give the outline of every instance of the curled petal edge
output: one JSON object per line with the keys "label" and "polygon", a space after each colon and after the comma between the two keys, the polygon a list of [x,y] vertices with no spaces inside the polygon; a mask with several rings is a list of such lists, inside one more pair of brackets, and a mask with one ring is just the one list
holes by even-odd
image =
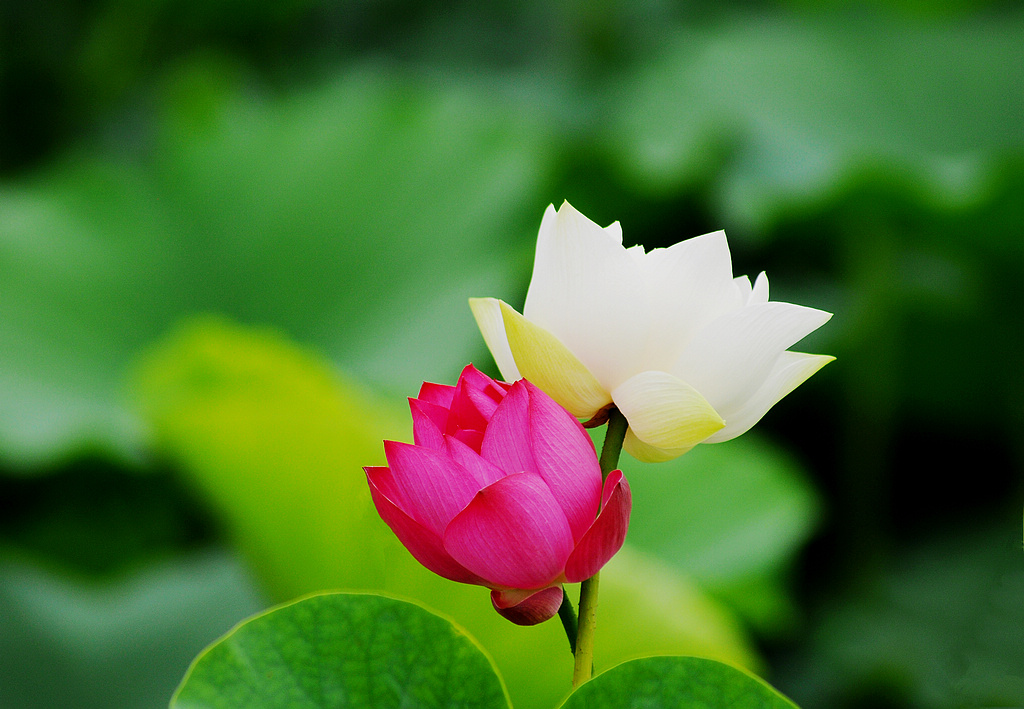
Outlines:
{"label": "curled petal edge", "polygon": [[524,591],[514,589],[510,590],[492,590],[491,595],[492,604],[497,612],[505,618],[516,624],[525,626],[534,625],[549,619],[557,613],[563,599],[563,591],[561,586],[553,586],[538,591],[534,590]]}
{"label": "curled petal edge", "polygon": [[372,499],[381,518],[414,558],[427,569],[449,580],[470,584],[485,585],[485,581],[465,568],[451,557],[444,549],[439,537],[431,531],[410,517],[388,498],[375,484],[374,475],[377,468],[367,467],[366,472]]}
{"label": "curled petal edge", "polygon": [[623,445],[623,449],[633,457],[641,462],[654,463],[664,462],[675,459],[691,450],[694,446],[679,448],[665,449],[652,446],[638,439],[631,430],[627,430]]}
{"label": "curled petal edge", "polygon": [[621,549],[627,533],[632,505],[631,490],[621,470],[614,470],[608,476],[604,485],[602,509],[594,522],[575,548],[567,561],[564,574],[567,581],[573,583],[582,581],[593,576]]}
{"label": "curled petal edge", "polygon": [[815,355],[786,351],[780,356],[772,373],[756,394],[735,412],[729,414],[728,425],[707,439],[705,443],[717,443],[732,439],[744,433],[756,424],[774,405],[826,365],[836,359],[829,355]]}

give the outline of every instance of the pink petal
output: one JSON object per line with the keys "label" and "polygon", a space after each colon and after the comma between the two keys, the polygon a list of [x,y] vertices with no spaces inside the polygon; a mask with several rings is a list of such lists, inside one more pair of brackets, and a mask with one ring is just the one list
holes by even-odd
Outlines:
{"label": "pink petal", "polygon": [[404,443],[385,441],[384,446],[390,469],[390,480],[387,490],[382,489],[397,506],[419,523],[441,536],[451,519],[463,509],[480,489],[473,476],[445,454],[431,449]]}
{"label": "pink petal", "polygon": [[478,454],[481,448],[484,435],[482,431],[463,429],[459,429],[449,437],[454,438],[464,443]]}
{"label": "pink petal", "polygon": [[566,565],[565,574],[566,580],[573,583],[585,580],[599,571],[621,547],[624,541],[628,527],[632,501],[630,488],[621,471],[617,470],[609,474],[604,487],[602,510],[593,525],[573,551]]}
{"label": "pink petal", "polygon": [[428,382],[424,382],[417,397],[419,399],[442,407],[446,409],[450,408],[455,391],[455,386],[437,384]]}
{"label": "pink petal", "polygon": [[476,410],[483,416],[485,420],[489,421],[499,403],[504,397],[504,392],[499,389],[495,386],[490,386],[485,389],[478,389],[468,388],[465,390],[467,398],[471,401]]}
{"label": "pink petal", "polygon": [[523,386],[529,391],[529,435],[537,472],[548,485],[567,518],[575,541],[579,541],[593,523],[597,514],[602,484],[602,475],[593,443],[579,422],[567,411],[529,381],[523,380]]}
{"label": "pink petal", "polygon": [[492,409],[494,404],[477,390],[472,388],[471,384],[464,378],[460,378],[452,402],[446,433],[451,434],[460,429],[469,429],[482,431],[487,427],[490,411],[487,415],[481,410],[475,399],[481,398],[487,400],[486,410]]}
{"label": "pink petal", "polygon": [[401,506],[402,493],[395,481],[391,469],[385,466],[365,466],[363,469],[367,476],[370,487],[375,489],[390,500],[395,506]]}
{"label": "pink petal", "polygon": [[446,429],[448,417],[448,410],[430,402],[418,399],[409,399],[410,408],[413,421],[414,440],[416,445],[423,446],[437,450],[442,450],[444,445],[443,438],[443,433]]}
{"label": "pink petal", "polygon": [[380,516],[411,554],[426,568],[443,577],[458,582],[483,585],[483,581],[460,565],[444,550],[441,540],[438,536],[412,519],[393,503],[383,491],[376,486],[375,482],[380,476],[381,468],[364,468],[367,475],[372,499]]}
{"label": "pink petal", "polygon": [[499,386],[499,383],[482,373],[471,364],[466,366],[460,376],[451,406],[452,414],[448,433],[453,433],[456,427],[484,430],[495,409],[504,397],[508,387]]}
{"label": "pink petal", "polygon": [[499,614],[518,625],[534,625],[549,619],[557,613],[563,598],[563,591],[561,586],[554,586],[538,591],[521,591],[517,590],[505,591],[493,590],[491,594],[492,603]]}
{"label": "pink petal", "polygon": [[504,477],[506,473],[480,456],[473,446],[462,441],[458,436],[454,437],[448,436],[445,441],[446,453],[473,477],[477,490],[482,489]]}
{"label": "pink petal", "polygon": [[528,433],[530,412],[530,394],[525,380],[519,380],[511,386],[504,399],[496,409],[486,429],[481,447],[481,454],[491,462],[508,473],[527,471],[536,472],[537,468],[532,452]]}
{"label": "pink petal", "polygon": [[573,547],[572,533],[565,517],[545,482],[537,474],[525,472],[508,475],[479,491],[469,504],[451,521],[443,536],[444,547],[455,560],[474,573],[487,580],[490,586],[533,589],[549,584],[560,576]]}
{"label": "pink petal", "polygon": [[500,401],[502,391],[497,388],[498,382],[492,379],[478,370],[474,365],[470,364],[463,369],[460,375],[459,382],[464,384],[471,390],[482,393],[487,393],[489,396],[494,397],[495,402]]}

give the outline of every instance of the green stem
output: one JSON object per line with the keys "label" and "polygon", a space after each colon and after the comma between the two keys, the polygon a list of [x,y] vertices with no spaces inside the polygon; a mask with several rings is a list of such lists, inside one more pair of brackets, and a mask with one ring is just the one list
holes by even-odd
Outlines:
{"label": "green stem", "polygon": [[599,573],[582,582],[580,588],[579,615],[579,630],[576,640],[575,658],[572,684],[575,689],[592,677],[593,669],[594,633],[596,622],[596,613]]}
{"label": "green stem", "polygon": [[[594,633],[596,625],[596,614],[599,580],[599,573],[582,582],[580,589],[578,632],[576,636],[573,687],[577,687],[591,678],[593,670]],[[616,468],[628,425],[626,419],[616,407],[609,412],[608,426],[600,458],[600,465],[603,479]]]}
{"label": "green stem", "polygon": [[608,474],[617,468],[621,450],[628,427],[628,423],[626,419],[617,408],[611,408],[608,419],[608,427],[599,460],[603,479],[607,478]]}
{"label": "green stem", "polygon": [[558,610],[558,614],[568,639],[571,653],[575,655],[576,649],[576,640],[578,632],[578,622],[575,610],[572,605],[571,601],[563,587],[563,597],[562,602]]}

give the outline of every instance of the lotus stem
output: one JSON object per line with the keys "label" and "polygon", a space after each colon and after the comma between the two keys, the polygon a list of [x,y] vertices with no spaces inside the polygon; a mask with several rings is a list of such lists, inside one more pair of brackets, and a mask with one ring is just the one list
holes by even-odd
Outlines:
{"label": "lotus stem", "polygon": [[558,610],[558,614],[567,636],[570,648],[570,652],[575,656],[576,650],[576,640],[578,633],[578,621],[576,612],[568,595],[563,587],[563,597],[562,602]]}
{"label": "lotus stem", "polygon": [[[581,583],[580,592],[578,625],[574,653],[575,657],[573,677],[573,688],[577,687],[590,679],[593,673],[594,635],[596,624],[596,615],[599,581],[599,573]],[[612,471],[616,469],[628,425],[626,419],[617,408],[612,408],[609,413],[607,430],[600,457],[600,464],[603,480]]]}

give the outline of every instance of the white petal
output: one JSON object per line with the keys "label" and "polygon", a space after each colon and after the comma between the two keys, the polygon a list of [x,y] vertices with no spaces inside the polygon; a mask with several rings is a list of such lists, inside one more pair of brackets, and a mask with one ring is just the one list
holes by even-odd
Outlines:
{"label": "white petal", "polygon": [[802,338],[828,321],[830,313],[788,303],[771,302],[752,305],[721,317],[706,327],[696,336],[670,371],[693,386],[720,412],[735,410],[760,389],[780,354]]}
{"label": "white petal", "polygon": [[765,272],[761,272],[757,277],[754,284],[748,304],[763,303],[768,302],[769,296],[769,286],[767,276]]}
{"label": "white petal", "polygon": [[634,376],[612,391],[612,399],[628,421],[630,429],[638,440],[655,448],[669,450],[687,449],[702,441],[722,428],[726,424],[701,394],[688,384],[665,372],[647,371]]}
{"label": "white petal", "polygon": [[734,281],[729,250],[724,231],[720,231],[680,242],[666,249],[655,249],[648,253],[644,265],[643,281],[650,294],[652,308],[650,338],[644,349],[643,369],[669,370],[689,343],[703,327],[717,318],[742,306],[746,301]]}
{"label": "white petal", "polygon": [[[641,245],[637,245],[627,248],[626,252],[642,269],[642,265],[646,257],[646,253],[644,247]],[[617,221],[613,226],[618,224]]]}
{"label": "white petal", "polygon": [[508,382],[514,382],[521,378],[520,374],[509,346],[501,310],[501,301],[494,298],[470,298],[469,302],[472,312],[485,341],[495,360],[504,380]]}
{"label": "white petal", "polygon": [[734,284],[738,290],[741,300],[744,305],[749,304],[750,297],[752,292],[752,285],[748,276],[740,276],[733,279]]}
{"label": "white petal", "polygon": [[634,373],[649,330],[649,307],[638,260],[621,246],[621,229],[617,223],[603,230],[565,202],[557,212],[550,206],[545,213],[538,238],[533,273],[523,313],[528,320],[551,333],[572,351],[605,388],[609,389]]}
{"label": "white petal", "polygon": [[767,379],[758,391],[734,412],[726,412],[726,426],[703,442],[712,443],[725,441],[740,435],[757,423],[771,407],[825,365],[836,358],[830,356],[806,354],[786,351],[781,354]]}

